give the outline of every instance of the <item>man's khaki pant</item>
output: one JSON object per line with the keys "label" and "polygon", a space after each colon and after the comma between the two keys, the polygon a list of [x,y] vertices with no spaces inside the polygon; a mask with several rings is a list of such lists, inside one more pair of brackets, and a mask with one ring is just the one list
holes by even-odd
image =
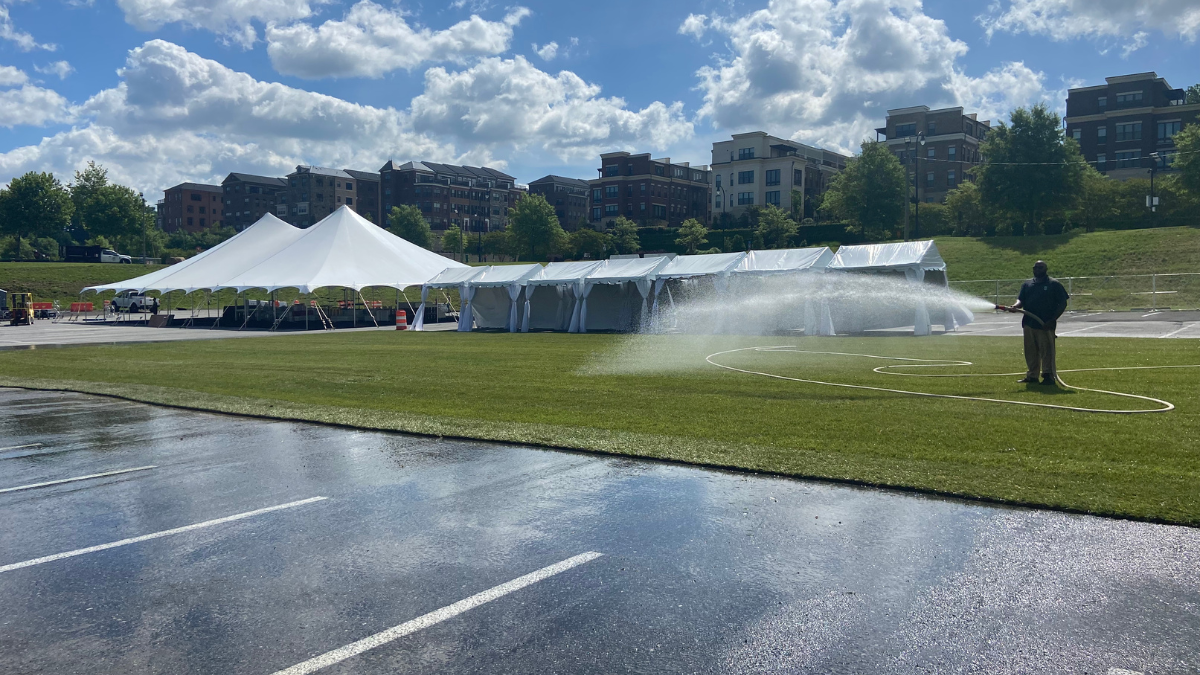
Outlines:
{"label": "man's khaki pant", "polygon": [[1025,326],[1023,330],[1024,334],[1024,350],[1027,367],[1026,378],[1037,378],[1040,370],[1041,377],[1056,379],[1057,372],[1055,358],[1055,337],[1054,330],[1041,330]]}

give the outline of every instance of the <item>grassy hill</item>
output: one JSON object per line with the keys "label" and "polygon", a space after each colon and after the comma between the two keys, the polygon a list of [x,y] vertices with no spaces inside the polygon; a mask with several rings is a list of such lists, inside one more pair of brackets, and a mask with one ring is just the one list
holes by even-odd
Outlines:
{"label": "grassy hill", "polygon": [[87,286],[117,282],[145,274],[163,267],[162,265],[132,265],[93,263],[0,263],[0,287],[10,292],[32,292],[36,302],[57,300],[69,302],[78,300],[80,290]]}
{"label": "grassy hill", "polygon": [[1200,228],[1174,227],[1153,229],[1105,231],[1046,236],[974,238],[940,237],[935,241],[946,262],[951,280],[1012,279],[1028,277],[1034,261],[1040,258],[1047,261],[1052,275],[1057,277],[1141,274],[1176,272],[1200,272]]}

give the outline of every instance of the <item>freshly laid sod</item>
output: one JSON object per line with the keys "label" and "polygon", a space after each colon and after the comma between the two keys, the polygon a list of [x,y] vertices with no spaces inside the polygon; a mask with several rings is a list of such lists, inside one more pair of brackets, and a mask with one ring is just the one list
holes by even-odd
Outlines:
{"label": "freshly laid sod", "polygon": [[[1063,373],[1069,384],[1155,396],[1175,403],[1174,412],[1136,415],[1090,414],[981,402],[926,398],[808,384],[725,371],[703,363],[709,353],[753,345],[795,345],[808,350],[972,361],[974,366],[934,372],[1015,373],[1001,377],[915,378],[874,373],[872,368],[889,363],[852,356],[740,352],[721,357],[724,364],[794,377],[912,390],[1106,408],[1154,407],[1128,399],[1015,384],[1022,364],[1020,339],[973,337],[819,339],[536,334],[532,335],[374,332],[0,353],[0,383],[120,395],[131,399],[220,411],[440,435],[530,443],[889,486],[1200,526],[1200,368]],[[1200,341],[1074,338],[1059,341],[1061,368],[1200,364]]]}

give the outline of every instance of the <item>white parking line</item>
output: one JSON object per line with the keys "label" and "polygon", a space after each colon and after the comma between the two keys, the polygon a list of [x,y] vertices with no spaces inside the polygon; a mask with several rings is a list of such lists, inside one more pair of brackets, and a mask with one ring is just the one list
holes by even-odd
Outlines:
{"label": "white parking line", "polygon": [[27,448],[42,447],[43,443],[34,443],[30,444],[20,445],[0,448],[0,452],[23,449]]}
{"label": "white parking line", "polygon": [[142,471],[157,468],[155,465],[146,466],[112,471],[39,483],[0,489],[0,494],[33,489],[67,483]]}
{"label": "white parking line", "polygon": [[1086,327],[1057,334],[1059,336],[1069,335],[1086,331],[1101,327],[1103,324],[1098,323]]}
{"label": "white parking line", "polygon": [[599,558],[603,554],[596,552],[587,552],[562,561],[492,588],[384,631],[305,661],[283,670],[278,671],[273,675],[306,675],[335,664],[379,646],[454,617],[467,611],[577,566]]}
{"label": "white parking line", "polygon": [[274,511],[291,508],[325,500],[327,497],[319,496],[302,500],[265,508],[158,532],[43,557],[7,565],[0,566],[0,573],[16,570],[36,565],[150,540],[239,520]]}
{"label": "white parking line", "polygon": [[1182,332],[1199,324],[1195,323],[1192,323],[1190,324],[1185,324],[1178,329],[1161,336],[1161,338],[1170,338]]}

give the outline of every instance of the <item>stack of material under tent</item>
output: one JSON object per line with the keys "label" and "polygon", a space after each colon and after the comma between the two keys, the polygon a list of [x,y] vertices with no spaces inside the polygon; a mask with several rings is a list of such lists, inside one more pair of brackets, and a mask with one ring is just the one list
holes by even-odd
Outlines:
{"label": "stack of material under tent", "polygon": [[576,308],[583,291],[583,279],[603,263],[599,261],[550,262],[540,272],[525,280],[525,300],[521,331],[572,331],[573,316],[577,324]]}
{"label": "stack of material under tent", "polygon": [[[748,331],[754,334],[761,334],[803,331],[805,335],[835,335],[829,299],[823,292],[822,277],[835,256],[827,246],[811,248],[764,250],[749,251],[729,275],[729,295],[743,303],[742,320],[747,321],[745,315],[749,315],[748,325],[722,327],[729,332]],[[782,311],[784,307],[801,309],[797,313]],[[790,293],[804,296],[796,299],[787,298]],[[761,307],[746,307],[746,303],[759,303]]]}
{"label": "stack of material under tent", "polygon": [[544,268],[539,264],[491,266],[484,268],[482,272],[466,282],[467,294],[462,303],[474,318],[474,327],[478,329],[504,329],[516,333],[520,327],[519,315],[525,304],[527,280],[538,275]]}
{"label": "stack of material under tent", "polygon": [[468,282],[482,274],[486,268],[470,267],[463,267],[448,268],[422,284],[421,303],[418,308],[416,317],[411,330],[418,331],[424,330],[424,318],[430,291],[450,289],[458,289],[460,296],[460,303],[458,331],[469,331],[473,323],[470,308],[470,291]]}
{"label": "stack of material under tent", "polygon": [[[929,285],[943,290],[948,287],[946,265],[932,240],[883,244],[844,246],[840,248],[829,266],[830,271],[834,271],[890,277],[900,283]],[[903,298],[890,302],[883,308],[878,300],[845,298],[834,305],[835,321],[839,330],[850,332],[907,327],[912,324],[915,335],[928,335],[932,332],[931,321],[931,309],[935,318],[942,320],[946,332],[975,320],[969,309],[947,298],[935,307],[929,307],[929,301],[916,294],[900,294]]]}
{"label": "stack of material under tent", "polygon": [[657,273],[670,262],[670,258],[666,256],[648,256],[644,258],[608,259],[583,279],[581,299],[572,322],[572,332],[586,333],[590,330],[632,332],[650,323],[650,309],[649,300]]}

